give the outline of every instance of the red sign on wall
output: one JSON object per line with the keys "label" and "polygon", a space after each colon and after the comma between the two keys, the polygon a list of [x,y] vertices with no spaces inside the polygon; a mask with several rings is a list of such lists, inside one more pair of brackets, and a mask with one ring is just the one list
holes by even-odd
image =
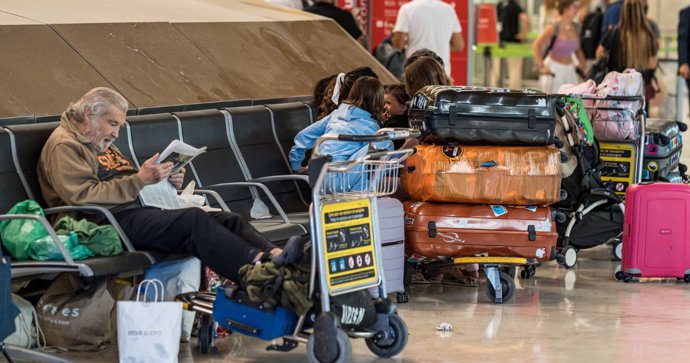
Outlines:
{"label": "red sign on wall", "polygon": [[495,4],[480,4],[478,7],[477,36],[477,44],[498,44],[497,25],[496,27],[497,21],[496,17],[497,13]]}

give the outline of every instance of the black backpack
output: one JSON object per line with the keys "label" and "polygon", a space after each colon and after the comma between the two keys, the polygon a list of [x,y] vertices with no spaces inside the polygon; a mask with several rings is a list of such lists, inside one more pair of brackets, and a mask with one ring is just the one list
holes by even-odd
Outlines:
{"label": "black backpack", "polygon": [[600,8],[597,8],[597,10],[586,15],[583,22],[580,34],[581,48],[582,49],[586,59],[594,59],[596,51],[602,36],[602,28],[603,14]]}
{"label": "black backpack", "polygon": [[374,57],[398,79],[402,79],[404,74],[404,66],[406,58],[402,50],[395,47],[390,43],[384,41],[376,47],[373,53]]}

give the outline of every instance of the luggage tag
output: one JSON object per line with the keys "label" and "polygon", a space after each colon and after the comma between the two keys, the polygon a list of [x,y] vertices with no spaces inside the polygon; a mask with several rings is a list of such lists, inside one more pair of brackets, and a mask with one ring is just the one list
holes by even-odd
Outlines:
{"label": "luggage tag", "polygon": [[504,206],[498,205],[491,205],[492,212],[494,213],[495,217],[498,217],[507,213],[508,212],[506,208]]}

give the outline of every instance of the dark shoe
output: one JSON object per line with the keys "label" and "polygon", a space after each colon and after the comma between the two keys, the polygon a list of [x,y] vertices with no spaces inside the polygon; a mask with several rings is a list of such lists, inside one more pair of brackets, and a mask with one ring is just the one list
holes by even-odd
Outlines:
{"label": "dark shoe", "polygon": [[287,242],[284,247],[282,252],[280,254],[271,256],[271,260],[273,261],[276,266],[284,266],[295,263],[301,260],[304,253],[304,246],[305,244],[303,238],[300,236],[292,236]]}
{"label": "dark shoe", "polygon": [[324,312],[317,318],[313,328],[314,340],[314,353],[317,359],[321,362],[332,362],[336,360],[339,355],[337,338],[338,330],[338,325],[336,316],[331,312]]}

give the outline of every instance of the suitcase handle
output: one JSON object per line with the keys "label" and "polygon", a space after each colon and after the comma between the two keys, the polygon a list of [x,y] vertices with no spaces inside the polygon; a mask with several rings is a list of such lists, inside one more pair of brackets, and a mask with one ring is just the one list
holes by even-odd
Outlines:
{"label": "suitcase handle", "polygon": [[493,161],[485,161],[480,163],[480,167],[485,168],[494,167],[498,165],[497,162]]}

